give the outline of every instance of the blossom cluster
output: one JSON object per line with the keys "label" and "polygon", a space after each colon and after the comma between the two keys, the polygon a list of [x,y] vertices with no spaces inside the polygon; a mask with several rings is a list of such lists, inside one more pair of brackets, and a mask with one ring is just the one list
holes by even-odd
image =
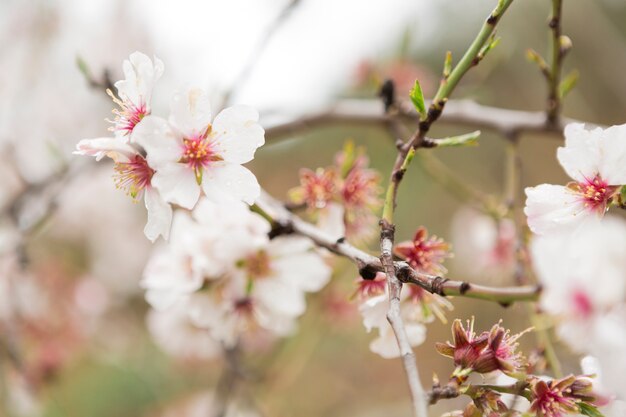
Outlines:
{"label": "blossom cluster", "polygon": [[125,78],[115,83],[117,94],[107,91],[119,108],[115,111],[112,129],[114,136],[80,140],[75,153],[92,156],[99,160],[106,156],[114,160],[115,184],[135,199],[144,198],[149,218],[144,232],[152,242],[160,236],[168,239],[172,218],[172,205],[192,210],[202,194],[213,201],[234,200],[252,204],[260,193],[260,187],[254,175],[241,165],[253,159],[256,149],[264,144],[264,131],[258,123],[258,113],[250,107],[238,105],[224,109],[214,118],[207,93],[197,88],[188,88],[174,93],[171,99],[169,119],[152,115],[152,95],[155,84],[163,74],[164,64],[157,58],[152,59],[136,51],[123,64]]}
{"label": "blossom cluster", "polygon": [[289,195],[293,204],[306,206],[308,214],[317,220],[319,226],[331,233],[346,237],[354,241],[365,240],[373,235],[378,218],[373,214],[382,204],[380,197],[381,192],[380,177],[377,171],[368,168],[369,162],[363,149],[357,149],[352,141],[348,141],[345,145],[343,150],[337,154],[333,165],[325,168],[319,168],[315,171],[304,168],[300,171],[300,185],[290,190]]}
{"label": "blossom cluster", "polygon": [[204,197],[192,212],[179,211],[175,213],[170,241],[156,249],[146,266],[142,286],[146,291],[146,299],[153,309],[148,318],[148,325],[158,343],[167,351],[182,357],[209,358],[219,354],[221,347],[231,348],[239,343],[251,348],[261,348],[276,336],[286,336],[295,330],[297,317],[303,314],[306,308],[305,293],[319,291],[330,279],[331,269],[306,239],[290,235],[269,239],[270,225],[264,218],[248,209],[243,202],[216,203]]}
{"label": "blossom cluster", "polygon": [[[393,331],[387,320],[386,314],[389,308],[389,299],[386,276],[381,271],[372,279],[358,279],[356,294],[360,302],[359,310],[363,318],[363,323],[368,333],[374,329],[378,330],[378,337],[371,342],[370,349],[384,358],[391,358],[398,357],[400,353]],[[425,323],[432,322],[436,316],[445,323],[445,310],[452,310],[452,304],[443,297],[428,292],[416,285],[404,286],[401,295],[401,313],[411,346],[418,346],[424,342],[426,335]],[[451,254],[449,245],[441,239],[434,236],[428,236],[428,231],[423,227],[419,227],[411,241],[400,242],[395,248],[395,254],[409,263],[416,271],[428,274],[443,274],[447,271],[442,264]]]}
{"label": "blossom cluster", "polygon": [[534,271],[544,290],[540,302],[542,310],[554,318],[558,334],[575,352],[596,357],[600,365],[597,373],[608,397],[626,398],[626,391],[620,380],[626,371],[626,361],[622,354],[626,349],[626,221],[616,215],[604,215],[612,207],[623,207],[622,195],[626,181],[626,125],[588,130],[581,124],[571,124],[565,127],[566,145],[558,149],[557,155],[559,162],[573,181],[566,186],[544,184],[526,189],[527,198],[525,211],[531,231],[535,233],[530,243],[530,252]]}
{"label": "blossom cluster", "polygon": [[[452,359],[456,368],[448,384],[449,387],[470,397],[473,401],[462,410],[448,414],[448,416],[471,417],[529,416],[544,417],[559,417],[567,415],[577,415],[599,416],[598,406],[606,405],[606,401],[598,391],[591,375],[569,375],[562,378],[554,379],[531,373],[535,365],[525,359],[518,349],[518,340],[525,332],[513,335],[498,322],[489,330],[477,334],[474,330],[473,318],[465,328],[459,319],[452,324],[453,343],[437,343],[437,350],[443,355]],[[484,385],[470,382],[469,376],[473,373],[481,374],[487,379],[496,383]]]}

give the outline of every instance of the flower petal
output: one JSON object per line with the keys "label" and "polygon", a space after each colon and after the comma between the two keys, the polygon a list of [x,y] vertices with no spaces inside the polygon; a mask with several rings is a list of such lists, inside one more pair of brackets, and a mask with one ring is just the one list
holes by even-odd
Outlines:
{"label": "flower petal", "polygon": [[171,203],[179,205],[190,210],[195,205],[198,200],[200,193],[200,187],[198,186],[194,172],[187,165],[176,163],[169,163],[161,167],[154,175],[152,179],[152,185],[157,188],[164,200]]}
{"label": "flower petal", "polygon": [[236,164],[226,163],[215,163],[204,170],[203,177],[202,186],[206,196],[213,201],[218,202],[223,198],[234,199],[246,202],[248,205],[253,204],[260,194],[260,187],[254,174],[246,168]]}
{"label": "flower petal", "polygon": [[145,204],[148,214],[148,218],[147,223],[144,229],[144,233],[148,239],[154,242],[161,234],[166,241],[168,239],[172,220],[172,207],[164,201],[157,190],[152,187],[147,187],[145,191]]}
{"label": "flower petal", "polygon": [[204,135],[211,121],[211,108],[208,96],[203,90],[196,88],[192,88],[185,91],[178,91],[173,96],[170,105],[170,123],[185,137],[190,138]]}
{"label": "flower petal", "polygon": [[590,131],[585,129],[584,124],[576,123],[571,123],[566,126],[564,130],[565,140],[565,147],[560,147],[557,151],[557,157],[566,172],[570,177],[578,182],[583,182],[594,178],[599,172],[599,167],[601,163],[601,141],[600,137],[602,130],[598,128]]}
{"label": "flower petal", "polygon": [[525,190],[527,197],[526,204],[524,211],[527,217],[529,227],[535,234],[544,234],[569,227],[573,226],[581,221],[592,212],[585,209],[584,203],[579,196],[574,193],[564,186],[544,184],[534,187],[529,187]]}
{"label": "flower petal", "polygon": [[95,156],[97,162],[101,159],[106,156],[112,159],[116,162],[128,162],[132,156],[136,155],[137,151],[131,146],[120,139],[107,137],[108,138],[82,139],[77,145],[77,149],[72,153],[79,155]]}
{"label": "flower petal", "polygon": [[214,145],[225,161],[240,164],[248,162],[253,159],[256,149],[265,143],[264,130],[258,123],[258,115],[257,111],[250,107],[241,105],[226,108],[217,115],[214,121],[211,134]]}
{"label": "flower petal", "polygon": [[123,100],[130,100],[134,105],[146,104],[149,108],[153,87],[157,80],[162,76],[164,69],[163,62],[154,56],[154,64],[147,55],[140,52],[135,52],[130,55],[129,59],[124,61],[123,68],[125,79],[114,83],[118,92],[118,96]]}
{"label": "flower petal", "polygon": [[178,161],[181,157],[182,151],[181,143],[166,120],[162,118],[154,116],[147,116],[138,124],[135,127],[132,134],[132,141],[142,146],[145,150],[147,154],[146,158],[149,164],[152,168],[157,169],[164,164]]}
{"label": "flower petal", "polygon": [[610,185],[626,185],[626,124],[616,126],[612,126],[602,132],[602,162],[600,168],[601,177]]}

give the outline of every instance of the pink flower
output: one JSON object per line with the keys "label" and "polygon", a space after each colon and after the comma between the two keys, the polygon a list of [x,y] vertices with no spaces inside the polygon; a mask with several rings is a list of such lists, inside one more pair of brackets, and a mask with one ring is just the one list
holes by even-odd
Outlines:
{"label": "pink flower", "polygon": [[434,236],[428,237],[427,229],[422,226],[416,232],[412,241],[407,241],[399,243],[394,250],[395,254],[404,259],[415,269],[420,272],[437,275],[444,274],[448,271],[442,264],[445,259],[451,257],[450,251],[450,245],[441,239]]}
{"label": "pink flower", "polygon": [[537,417],[560,417],[564,415],[580,412],[579,403],[593,401],[594,397],[590,396],[592,389],[591,383],[587,378],[570,376],[557,380],[546,381],[539,379],[535,379],[531,384],[531,394],[533,399],[531,405],[530,410],[536,413]]}
{"label": "pink flower", "polygon": [[334,169],[329,169],[319,168],[315,171],[304,168],[299,172],[300,180],[300,185],[289,192],[291,198],[295,203],[302,204],[306,204],[309,209],[318,209],[325,208],[334,198],[337,192],[337,175]]}
{"label": "pink flower", "polygon": [[526,189],[527,198],[525,211],[530,229],[536,234],[544,234],[580,223],[591,215],[602,216],[605,212],[622,185],[626,184],[626,124],[605,129],[597,128],[587,131],[582,124],[568,124],[564,132],[566,139],[565,147],[558,148],[557,157],[566,172],[574,181],[566,186],[544,184]]}

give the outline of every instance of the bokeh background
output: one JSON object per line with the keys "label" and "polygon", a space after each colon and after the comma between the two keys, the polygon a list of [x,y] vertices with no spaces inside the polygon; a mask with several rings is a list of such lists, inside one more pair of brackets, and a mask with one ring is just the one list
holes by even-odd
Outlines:
{"label": "bokeh background", "polygon": [[[18,247],[18,271],[2,265],[0,280],[19,279],[18,291],[10,292],[0,284],[0,303],[18,303],[29,319],[12,322],[2,315],[0,363],[4,375],[1,401],[17,403],[17,415],[84,417],[189,416],[203,415],[202,406],[187,405],[213,390],[224,367],[223,361],[180,361],[165,354],[154,344],[145,326],[146,304],[138,284],[151,246],[142,234],[144,209],[115,188],[107,164],[83,167],[13,206],[14,199],[74,166],[71,153],[79,138],[105,136],[112,103],[101,90],[91,87],[75,62],[80,57],[96,80],[108,71],[113,81],[121,77],[121,61],[136,49],[163,59],[166,71],[155,92],[155,113],[166,111],[170,92],[181,85],[199,85],[218,97],[234,87],[232,101],[258,107],[262,123],[317,111],[338,99],[353,97],[375,99],[382,79],[393,78],[404,96],[417,76],[429,98],[435,91],[446,49],[458,60],[496,0],[371,0],[301,0],[278,27],[246,77],[238,77],[287,3],[279,0],[183,1],[113,0],[1,0],[0,11],[0,249]],[[384,360],[368,350],[370,339],[350,298],[357,273],[352,265],[338,260],[332,282],[322,293],[311,296],[298,333],[266,352],[249,354],[244,359],[254,375],[238,387],[239,395],[265,416],[357,416],[409,415],[409,397],[400,360]],[[576,68],[580,74],[579,83],[566,99],[565,115],[602,124],[620,124],[626,120],[626,3],[621,0],[585,1],[565,0],[563,29],[575,45],[566,60],[565,72]],[[547,88],[539,70],[524,57],[528,47],[547,55],[549,0],[519,0],[512,5],[497,30],[502,41],[479,66],[469,73],[453,96],[513,109],[543,110]],[[367,148],[372,167],[387,175],[395,156],[392,137],[385,129],[355,125],[332,125],[266,145],[250,166],[264,187],[280,199],[298,182],[298,168],[327,166],[348,138]],[[466,225],[458,216],[464,204],[421,170],[418,162],[409,171],[400,191],[397,219],[399,240],[409,239],[420,224],[454,244]],[[470,185],[498,197],[504,195],[505,140],[485,131],[478,147],[435,150],[435,155]],[[521,138],[522,185],[567,182],[554,156],[560,141],[553,136],[529,135]],[[504,325],[518,331],[530,327],[526,305],[508,307],[457,298],[449,318],[476,316],[477,329],[486,329],[502,317]],[[428,385],[433,372],[444,378],[452,371],[450,362],[436,354],[433,343],[450,339],[449,324],[430,323],[426,342],[416,350],[424,384]],[[504,285],[514,283],[507,273],[489,277],[472,274],[472,265],[459,257],[448,261],[449,276]],[[16,339],[25,370],[34,374],[37,389],[17,389],[10,357]],[[578,360],[557,343],[566,370],[578,372]],[[467,132],[462,127],[437,124],[434,137]],[[537,344],[534,333],[521,339],[525,350]],[[433,409],[433,416],[454,408],[450,401]],[[15,222],[28,234],[15,234]]]}

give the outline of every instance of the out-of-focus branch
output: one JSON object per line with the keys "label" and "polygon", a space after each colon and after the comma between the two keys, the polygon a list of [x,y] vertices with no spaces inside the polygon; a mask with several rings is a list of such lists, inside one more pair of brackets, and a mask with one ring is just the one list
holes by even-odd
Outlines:
{"label": "out-of-focus branch", "polygon": [[[551,134],[558,138],[562,138],[562,131],[565,124],[582,121],[569,118],[563,118],[555,125],[547,125],[545,111],[528,111],[514,110],[482,105],[470,100],[448,100],[445,106],[445,112],[439,116],[438,123],[446,125],[455,125],[493,131],[507,137],[512,134],[533,133]],[[303,134],[320,127],[341,124],[351,124],[380,126],[384,128],[388,126],[392,118],[397,117],[410,121],[419,121],[419,115],[409,102],[399,103],[399,115],[388,115],[384,113],[384,105],[379,100],[369,99],[346,99],[338,101],[325,110],[286,121],[276,123],[266,124],[266,138],[269,143],[285,138]]]}
{"label": "out-of-focus branch", "polygon": [[289,0],[274,20],[268,27],[267,31],[259,38],[249,57],[239,73],[235,78],[230,88],[225,93],[222,99],[222,103],[221,108],[225,107],[230,104],[230,100],[234,94],[248,79],[260,57],[262,56],[273,37],[287,20],[293,10],[302,0]]}

